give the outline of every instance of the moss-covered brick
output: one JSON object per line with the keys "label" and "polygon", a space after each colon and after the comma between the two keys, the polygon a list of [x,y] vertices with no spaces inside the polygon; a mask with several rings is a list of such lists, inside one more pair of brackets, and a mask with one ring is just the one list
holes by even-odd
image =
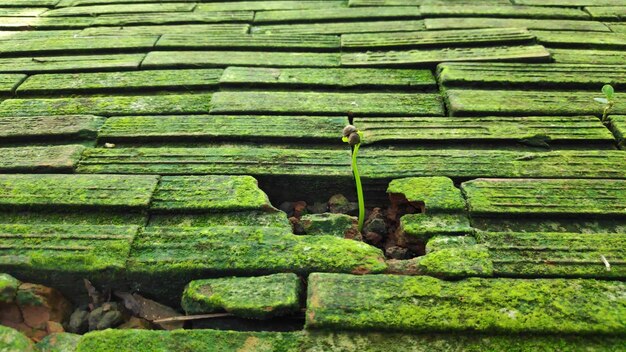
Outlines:
{"label": "moss-covered brick", "polygon": [[385,149],[363,148],[359,154],[359,166],[362,177],[365,183],[376,180],[390,180],[404,177],[445,176],[453,178],[503,177],[572,178],[624,178],[626,173],[623,167],[626,152],[609,150],[603,151],[561,151],[539,152],[504,150],[482,150],[436,149],[429,150],[393,148]]}
{"label": "moss-covered brick", "polygon": [[598,20],[623,21],[626,19],[626,5],[622,2],[621,6],[586,6],[584,9],[591,15],[593,19]]}
{"label": "moss-covered brick", "polygon": [[99,37],[95,38],[91,37],[72,37],[27,39],[21,40],[10,40],[0,41],[0,53],[11,55],[19,55],[34,54],[38,55],[55,54],[87,53],[92,54],[98,52],[108,53],[112,52],[135,51],[146,51],[152,48],[157,41],[158,37],[154,36],[127,36],[125,37],[118,37],[113,40],[110,38]]}
{"label": "moss-covered brick", "polygon": [[[447,89],[445,93],[449,111],[451,116],[464,116],[494,114],[505,116],[552,115],[582,115],[587,114],[602,115],[603,106],[593,100],[599,95],[594,91],[540,91],[518,90],[483,90]],[[615,93],[615,104],[612,110],[614,114],[626,114],[626,93]]]}
{"label": "moss-covered brick", "polygon": [[[53,0],[58,2],[55,7],[59,8],[66,7],[76,6],[93,5],[99,5],[117,3],[131,3],[135,4],[142,3],[155,3],[155,0]],[[169,2],[184,2],[187,0],[170,0]]]}
{"label": "moss-covered brick", "polygon": [[510,89],[514,87],[523,89],[534,88],[538,89],[553,88],[579,88],[596,90],[604,84],[610,83],[617,88],[626,85],[626,69],[621,65],[560,64],[528,64],[506,63],[443,63],[438,66],[438,80],[447,87],[489,87]]}
{"label": "moss-covered brick", "polygon": [[525,28],[533,30],[551,30],[601,32],[610,32],[609,28],[601,22],[573,20],[537,19],[503,18],[481,17],[447,17],[445,18],[428,18],[424,20],[426,29],[431,30],[458,29],[487,28],[508,28],[512,27],[519,28]]}
{"label": "moss-covered brick", "polygon": [[[221,115],[183,115],[179,116],[134,116],[114,117],[108,118],[97,136],[100,143],[113,142],[120,142],[141,144],[153,142],[165,142],[178,143],[200,141],[277,141],[294,140],[300,142],[311,142],[342,143],[337,137],[339,131],[348,124],[348,118],[344,116],[267,116],[257,115],[243,116],[235,115],[231,116]],[[298,128],[294,129],[295,124]]]}
{"label": "moss-covered brick", "polygon": [[613,32],[620,33],[626,33],[626,23],[622,22],[614,22],[612,23],[606,23]]}
{"label": "moss-covered brick", "polygon": [[143,36],[171,34],[204,35],[229,34],[236,34],[243,35],[249,31],[249,25],[244,23],[218,23],[216,24],[193,24],[147,25],[125,26],[100,26],[87,28],[80,32],[80,36]]}
{"label": "moss-covered brick", "polygon": [[425,31],[403,32],[380,33],[346,34],[341,36],[341,44],[343,49],[397,48],[424,47],[459,45],[507,44],[533,41],[534,37],[529,31],[523,28],[489,28],[482,29],[439,31]]}
{"label": "moss-covered brick", "polygon": [[[141,283],[140,290],[164,297],[178,297],[189,280],[220,276],[246,276],[288,272],[303,274],[318,271],[326,272],[379,273],[385,270],[386,266],[381,250],[361,242],[328,236],[299,236],[291,234],[291,229],[269,228],[256,226],[170,227],[149,226],[135,239],[128,263],[128,270],[130,277]],[[165,279],[169,285],[162,285]]]}
{"label": "moss-covered brick", "polygon": [[39,30],[70,29],[84,28],[93,24],[95,18],[85,16],[83,17],[75,17],[71,18],[57,17],[3,17],[3,19],[0,23],[0,29],[15,30],[30,30],[34,29]]}
{"label": "moss-covered brick", "polygon": [[429,5],[485,5],[509,5],[511,4],[510,0],[348,0],[349,7],[376,6],[406,6]]}
{"label": "moss-covered brick", "polygon": [[30,57],[0,58],[0,72],[19,72],[28,73],[51,72],[74,72],[78,71],[83,72],[89,71],[118,69],[120,70],[137,69],[146,54],[114,54],[110,55],[85,55]]}
{"label": "moss-covered brick", "polygon": [[10,275],[5,273],[0,273],[0,303],[10,303],[14,301],[19,286],[21,282]]}
{"label": "moss-covered brick", "polygon": [[433,236],[448,235],[464,235],[473,233],[473,229],[470,225],[469,219],[463,214],[421,214],[409,214],[402,216],[400,220],[403,233],[408,236],[420,240],[426,240]]}
{"label": "moss-covered brick", "polygon": [[373,21],[351,22],[353,21],[342,22],[294,24],[283,24],[255,26],[251,28],[251,33],[276,34],[332,34],[359,33],[382,32],[417,31],[425,29],[423,20],[405,20],[403,21]]}
{"label": "moss-covered brick", "polygon": [[169,331],[147,330],[131,330],[109,329],[104,331],[90,332],[81,339],[76,352],[159,352],[182,351],[227,352],[243,352],[247,351],[266,352],[299,352],[300,333],[254,332],[244,332],[213,330],[177,330]]}
{"label": "moss-covered brick", "polygon": [[[188,70],[162,70],[90,73],[58,74],[42,74],[30,76],[17,90],[17,94],[48,94],[71,93],[88,93],[132,91],[136,90],[144,92],[148,90],[190,90],[202,88],[213,88],[217,86],[223,70],[219,69],[190,69]],[[108,37],[106,40],[111,41]]]}
{"label": "moss-covered brick", "polygon": [[436,89],[436,82],[430,70],[399,69],[323,68],[279,68],[245,67],[228,67],[220,79],[220,85],[284,87],[289,88],[301,87],[322,88],[335,88],[342,89],[363,88],[404,89]]}
{"label": "moss-covered brick", "polygon": [[409,202],[423,204],[426,213],[432,213],[449,212],[456,213],[465,211],[465,203],[459,189],[455,187],[452,180],[446,177],[414,177],[410,178],[396,179],[391,181],[387,189],[387,193],[391,195],[403,195]]}
{"label": "moss-covered brick", "polygon": [[0,271],[10,272],[23,281],[35,282],[52,286],[71,296],[84,294],[84,288],[76,283],[86,277],[98,285],[119,285],[124,272],[132,241],[139,228],[138,226],[92,225],[45,225],[1,224],[0,235],[2,242],[0,249]]}
{"label": "moss-covered brick", "polygon": [[522,62],[529,61],[549,61],[550,55],[547,50],[541,45],[529,45],[525,46],[502,46],[480,47],[451,48],[431,49],[423,49],[396,51],[370,51],[354,53],[342,53],[341,58],[341,62],[342,66],[382,66],[387,67],[435,64],[450,61],[518,61]]}
{"label": "moss-covered brick", "polygon": [[222,91],[213,94],[211,114],[232,113],[243,114],[248,113],[261,114],[265,113],[294,115],[299,114],[326,115],[348,114],[356,116],[440,116],[444,114],[439,94],[429,93],[417,94],[395,93],[365,93],[301,92],[231,91]]}
{"label": "moss-covered brick", "polygon": [[82,145],[64,145],[62,146],[28,147],[20,147],[0,148],[0,155],[3,155],[0,159],[0,172],[5,173],[29,173],[48,172],[65,173],[73,171],[84,149]]}
{"label": "moss-covered brick", "polygon": [[415,6],[409,7],[374,7],[352,8],[324,8],[300,10],[264,11],[257,12],[254,19],[254,23],[309,22],[337,21],[346,20],[376,20],[421,18],[420,8]]}
{"label": "moss-covered brick", "polygon": [[337,0],[304,0],[302,1],[240,1],[218,2],[203,3],[198,5],[195,12],[230,11],[252,10],[254,11],[277,10],[315,9],[322,8],[336,8],[343,7],[346,5],[345,1]]}
{"label": "moss-covered brick", "polygon": [[0,346],[3,352],[38,352],[33,343],[27,336],[16,330],[8,326],[0,325]]}
{"label": "moss-covered brick", "polygon": [[607,145],[614,144],[613,134],[594,116],[570,116],[564,117],[544,116],[533,117],[475,117],[450,119],[446,117],[441,118],[435,117],[389,118],[355,118],[353,123],[363,132],[364,138],[363,144],[397,144],[409,142],[429,142],[450,144],[470,142],[521,144],[535,146],[547,146],[551,144],[577,144],[581,142],[594,143],[601,143]]}
{"label": "moss-covered brick", "polygon": [[52,7],[56,5],[60,0],[0,0],[0,6],[13,7],[36,6],[48,7]]}
{"label": "moss-covered brick", "polygon": [[129,173],[152,174],[212,174],[289,176],[293,175],[338,178],[351,178],[350,159],[349,151],[345,150],[325,149],[297,149],[263,148],[239,146],[237,147],[185,148],[93,148],[85,150],[77,171],[81,173]]}
{"label": "moss-covered brick", "polygon": [[305,331],[301,351],[306,352],[360,352],[364,351],[373,352],[446,352],[457,351],[472,352],[495,351],[524,352],[538,351],[555,352],[601,352],[618,352],[622,350],[626,339],[619,337],[595,336],[564,336],[516,335],[512,334],[504,335],[494,335],[469,333],[463,334],[458,333],[452,334],[414,334],[383,332]]}
{"label": "moss-covered brick", "polygon": [[589,32],[583,31],[532,31],[533,34],[537,36],[537,40],[541,43],[549,47],[582,48],[606,49],[615,50],[626,49],[626,34],[618,33]]}
{"label": "moss-covered brick", "polygon": [[541,19],[571,19],[582,20],[590,18],[589,14],[579,9],[559,7],[514,6],[498,6],[480,5],[474,6],[472,5],[463,4],[459,5],[424,5],[420,7],[423,16],[428,18],[437,17],[491,17],[514,18]]}
{"label": "moss-covered brick", "polygon": [[[475,245],[462,248],[458,248],[454,246],[447,248],[442,248],[435,251],[430,251],[427,255],[416,258],[418,271],[422,274],[449,279],[454,279],[468,277],[489,277],[493,275],[494,271],[494,264],[490,256],[490,252],[484,247],[479,245]],[[430,241],[437,241],[436,237]]]}
{"label": "moss-covered brick", "polygon": [[75,334],[69,333],[54,333],[47,336],[37,343],[36,346],[41,352],[75,352],[76,349],[82,337],[83,336]]}
{"label": "moss-covered brick", "polygon": [[292,273],[280,273],[271,275],[255,277],[236,277],[196,280],[192,281],[187,285],[183,294],[181,305],[188,315],[209,313],[225,311],[239,317],[258,319],[267,319],[273,317],[298,313],[300,309],[299,299],[302,288],[300,278]]}
{"label": "moss-covered brick", "polygon": [[176,114],[205,113],[209,111],[211,106],[211,93],[201,93],[199,94],[167,94],[124,96],[88,96],[64,98],[11,99],[3,101],[0,105],[0,116],[24,116],[90,114],[104,116],[159,114]]}
{"label": "moss-covered brick", "polygon": [[610,116],[610,128],[622,149],[626,148],[626,116]]}
{"label": "moss-covered brick", "polygon": [[[204,23],[221,23],[244,22],[252,22],[255,13],[251,11],[218,11],[216,12],[183,12],[147,13],[125,14],[115,14],[101,15],[96,18],[94,22],[94,26],[116,26],[139,25],[185,24]],[[153,0],[147,0],[144,2],[153,2]]]}
{"label": "moss-covered brick", "polygon": [[168,213],[159,213],[151,214],[148,224],[149,226],[172,227],[178,226],[185,227],[203,227],[226,226],[247,226],[268,227],[282,229],[287,232],[291,231],[292,227],[285,212],[269,212],[265,210],[256,210],[254,211],[244,211],[238,212],[216,213],[188,214]]}
{"label": "moss-covered brick", "polygon": [[70,37],[75,35],[79,33],[81,29],[70,29],[66,30],[49,30],[17,31],[13,31],[9,30],[5,31],[0,31],[0,39],[5,40],[22,40],[42,38],[65,37]]}
{"label": "moss-covered brick", "polygon": [[[521,277],[583,277],[611,279],[626,279],[626,235],[622,233],[590,234],[581,233],[533,232],[477,232],[476,237],[479,244],[488,251],[493,267],[494,274],[498,276]],[[453,262],[453,257],[448,259]]]}
{"label": "moss-covered brick", "polygon": [[545,336],[525,334],[521,335],[456,334],[413,334],[386,332],[305,331],[288,333],[280,332],[243,332],[212,330],[178,330],[170,331],[109,329],[110,330],[87,333],[82,340],[79,352],[165,352],[189,349],[196,351],[219,352],[251,351],[268,352],[405,352],[437,352],[466,351],[471,352],[494,351],[528,352],[532,351],[563,352],[622,352],[625,339],[621,337],[601,336]]}
{"label": "moss-covered brick", "polygon": [[57,115],[55,116],[11,117],[0,117],[0,143],[22,142],[45,141],[53,142],[58,141],[66,142],[71,141],[95,140],[99,127],[104,123],[105,118],[89,115]]}
{"label": "moss-covered brick", "polygon": [[581,49],[573,49],[549,48],[549,51],[554,61],[560,64],[583,64],[606,65],[619,65],[623,64],[623,50],[603,50]]}
{"label": "moss-covered brick", "polygon": [[7,210],[32,209],[58,210],[59,208],[88,209],[110,209],[143,210],[147,209],[150,203],[152,194],[157,184],[158,176],[121,175],[46,175],[23,174],[21,175],[0,175],[0,208]]}
{"label": "moss-covered brick", "polygon": [[534,179],[478,179],[462,183],[462,190],[466,197],[471,215],[475,217],[508,217],[531,216],[572,217],[576,218],[587,217],[598,218],[596,217],[622,218],[626,217],[626,181],[618,179],[592,180],[578,179],[552,179],[548,180]]}
{"label": "moss-covered brick", "polygon": [[514,4],[519,5],[542,6],[559,6],[563,7],[572,6],[614,6],[623,5],[623,0],[512,0]]}
{"label": "moss-covered brick", "polygon": [[0,74],[0,94],[4,95],[13,93],[17,87],[27,76],[20,74]]}
{"label": "moss-covered brick", "polygon": [[352,236],[358,232],[358,226],[357,228],[358,219],[354,217],[345,214],[327,213],[323,213],[321,214],[304,214],[301,218],[301,223],[306,235],[329,235],[341,238],[346,238],[347,235]]}
{"label": "moss-covered brick", "polygon": [[326,51],[338,51],[340,47],[340,41],[337,36],[321,35],[273,35],[231,34],[214,35],[210,36],[202,35],[170,35],[166,34],[161,37],[156,45],[158,49],[216,49],[224,49],[231,50],[235,49],[250,50],[295,50]]}
{"label": "moss-covered brick", "polygon": [[334,67],[339,66],[339,53],[331,53],[293,52],[249,51],[151,51],[141,65],[145,68],[178,67],[224,67],[232,65],[255,66],[300,67]]}
{"label": "moss-covered brick", "polygon": [[195,3],[189,3],[175,2],[173,3],[132,4],[122,4],[75,6],[59,8],[51,10],[41,16],[48,17],[84,16],[95,16],[114,13],[143,13],[166,12],[189,12],[193,10],[195,6]]}
{"label": "moss-covered brick", "polygon": [[316,273],[309,276],[306,326],[311,329],[374,330],[391,330],[413,332],[465,331],[499,333],[590,334],[604,334],[623,335],[626,329],[623,317],[626,313],[625,283],[617,281],[602,281],[579,279],[539,279],[535,280],[515,279],[492,279],[472,278],[460,281],[450,282],[426,276],[371,275],[357,276],[342,274]]}
{"label": "moss-covered brick", "polygon": [[204,176],[166,176],[162,177],[152,199],[151,210],[162,212],[222,212],[256,210],[263,210],[272,211],[272,207],[266,194],[259,188],[256,180],[249,176],[229,176],[208,175]]}

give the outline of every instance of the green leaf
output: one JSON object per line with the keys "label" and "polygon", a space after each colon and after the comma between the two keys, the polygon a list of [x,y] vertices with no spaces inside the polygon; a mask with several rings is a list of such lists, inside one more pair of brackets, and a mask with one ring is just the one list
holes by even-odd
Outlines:
{"label": "green leaf", "polygon": [[609,103],[608,99],[604,98],[594,98],[594,100],[598,102],[603,104],[607,104]]}
{"label": "green leaf", "polygon": [[614,96],[614,88],[610,85],[605,85],[602,87],[602,91],[608,100],[611,100]]}

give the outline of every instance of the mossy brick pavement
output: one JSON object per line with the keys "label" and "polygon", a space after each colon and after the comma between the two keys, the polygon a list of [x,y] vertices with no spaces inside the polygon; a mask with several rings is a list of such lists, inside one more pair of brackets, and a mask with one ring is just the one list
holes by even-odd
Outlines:
{"label": "mossy brick pavement", "polygon": [[[176,307],[187,306],[190,314],[231,312],[264,327],[264,319],[298,321],[306,309],[306,326],[302,331],[269,332],[201,330],[161,331],[104,331],[67,339],[77,351],[437,351],[622,351],[625,342],[624,280],[626,276],[626,136],[626,6],[623,0],[264,0],[244,1],[144,0],[0,0],[0,270],[22,280],[54,286],[75,300],[84,295],[81,280],[88,277],[98,288],[132,290]],[[277,208],[285,201],[325,202],[337,192],[356,200],[349,148],[341,142],[341,129],[351,122],[364,133],[358,161],[368,207],[409,204],[420,211],[394,219],[394,240],[415,250],[416,257],[404,260],[386,259],[382,250],[363,242],[341,238],[341,231],[316,230],[314,235],[294,235],[288,216]],[[602,122],[604,105],[595,101],[606,83],[615,87],[614,105]],[[0,332],[0,344],[20,346],[19,336],[6,329]]]}

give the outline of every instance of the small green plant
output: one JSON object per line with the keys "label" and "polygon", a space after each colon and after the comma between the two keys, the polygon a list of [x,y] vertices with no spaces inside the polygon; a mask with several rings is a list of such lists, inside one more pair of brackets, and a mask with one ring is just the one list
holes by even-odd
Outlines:
{"label": "small green plant", "polygon": [[605,105],[603,112],[602,118],[602,122],[606,122],[609,114],[614,105],[614,98],[615,92],[612,86],[607,84],[602,87],[602,92],[605,97],[603,98],[594,98],[594,100]]}
{"label": "small green plant", "polygon": [[356,186],[359,210],[358,227],[359,232],[362,232],[365,215],[365,211],[363,191],[357,163],[357,156],[363,136],[362,132],[352,125],[348,125],[343,130],[343,134],[342,141],[348,143],[352,148],[352,170],[354,175]]}

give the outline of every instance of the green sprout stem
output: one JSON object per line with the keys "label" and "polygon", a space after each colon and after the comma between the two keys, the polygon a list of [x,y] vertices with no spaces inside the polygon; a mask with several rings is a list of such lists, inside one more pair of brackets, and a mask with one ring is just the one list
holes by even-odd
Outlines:
{"label": "green sprout stem", "polygon": [[[365,214],[364,198],[363,193],[362,185],[358,169],[357,160],[357,155],[360,147],[360,143],[354,145],[352,156],[352,168],[355,180],[358,200],[359,211],[358,224],[358,228],[359,232],[362,232],[364,222]],[[361,132],[357,132],[360,136],[361,136]]]}

